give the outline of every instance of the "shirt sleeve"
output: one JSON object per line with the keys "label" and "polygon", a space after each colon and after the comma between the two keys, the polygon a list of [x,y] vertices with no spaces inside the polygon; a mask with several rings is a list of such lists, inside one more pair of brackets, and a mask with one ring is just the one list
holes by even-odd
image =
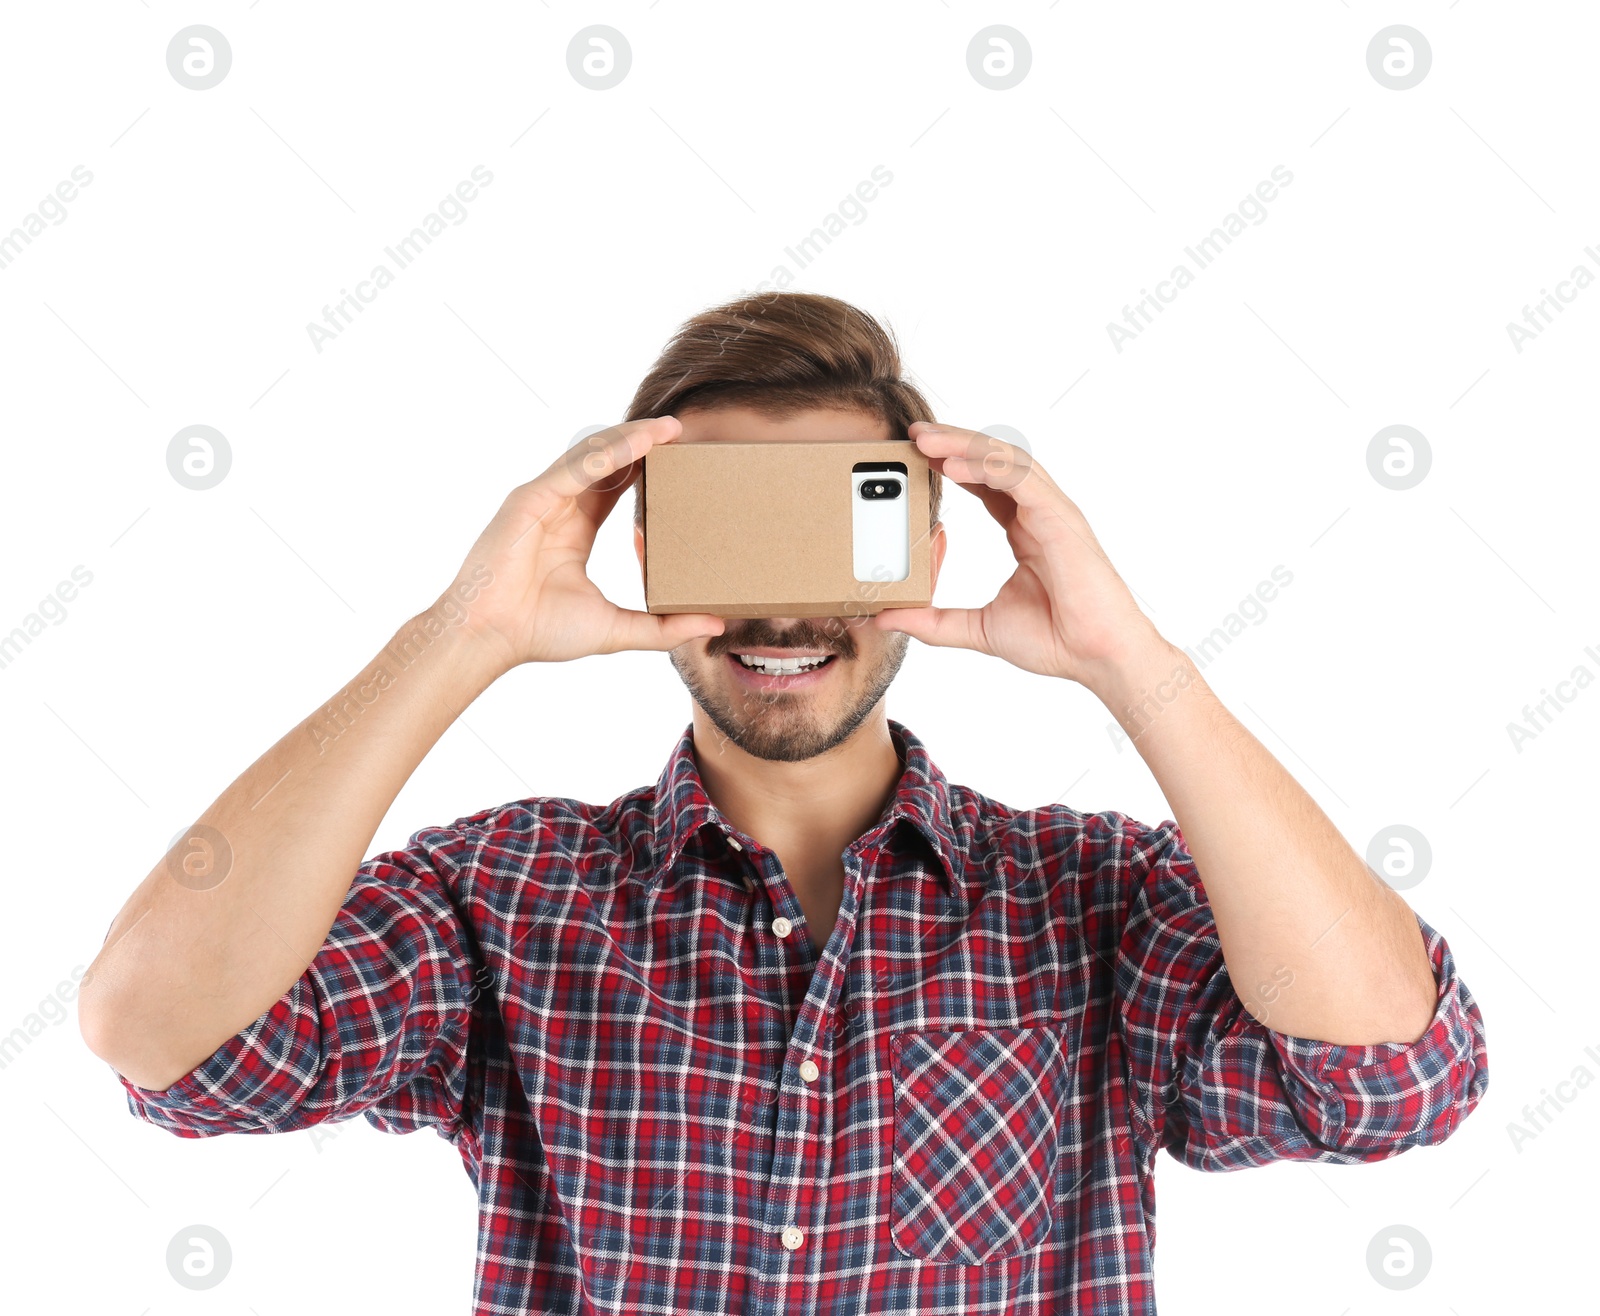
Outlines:
{"label": "shirt sleeve", "polygon": [[[1437,990],[1435,1010],[1426,1031],[1415,1042],[1345,1045],[1295,1037],[1270,1028],[1249,1014],[1230,980],[1209,902],[1179,828],[1171,821],[1136,834],[1125,851],[1132,886],[1129,914],[1118,948],[1115,970],[1119,1024],[1133,1079],[1136,1132],[1185,1163],[1200,1170],[1230,1170],[1285,1159],[1356,1163],[1387,1159],[1413,1146],[1441,1143],[1478,1104],[1489,1084],[1482,1014],[1457,970],[1446,940],[1418,915],[1418,928],[1433,965]],[[1255,994],[1258,1002],[1271,997],[1275,985],[1263,983]],[[1257,1008],[1270,1019],[1270,1005]]]}
{"label": "shirt sleeve", "polygon": [[361,1114],[383,1132],[404,1133],[428,1126],[453,1140],[465,1118],[470,1023],[480,962],[450,893],[463,838],[460,832],[431,828],[413,835],[407,848],[378,855],[362,864],[324,943],[305,972],[270,1009],[166,1090],[142,1089],[118,1073],[133,1115],[182,1137],[197,1138],[231,1132],[262,1133],[292,1131]]}

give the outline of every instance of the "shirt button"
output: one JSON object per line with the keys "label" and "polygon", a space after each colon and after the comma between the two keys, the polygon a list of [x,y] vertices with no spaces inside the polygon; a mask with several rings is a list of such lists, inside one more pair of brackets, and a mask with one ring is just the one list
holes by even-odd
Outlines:
{"label": "shirt button", "polygon": [[791,1225],[783,1230],[782,1237],[782,1244],[791,1251],[799,1248],[803,1241],[803,1233],[796,1227]]}
{"label": "shirt button", "polygon": [[799,1070],[801,1077],[808,1083],[814,1082],[818,1079],[820,1072],[819,1068],[812,1060],[808,1059],[801,1063]]}
{"label": "shirt button", "polygon": [[771,931],[779,938],[786,938],[793,929],[793,924],[789,919],[780,915],[771,922]]}

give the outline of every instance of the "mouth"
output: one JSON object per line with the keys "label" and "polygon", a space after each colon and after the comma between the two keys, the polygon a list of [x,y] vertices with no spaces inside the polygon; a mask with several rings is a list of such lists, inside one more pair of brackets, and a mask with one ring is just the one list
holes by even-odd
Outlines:
{"label": "mouth", "polygon": [[733,669],[735,681],[745,688],[762,692],[791,691],[812,687],[828,679],[830,670],[838,664],[838,655],[818,651],[757,649],[752,651],[728,652],[723,660]]}

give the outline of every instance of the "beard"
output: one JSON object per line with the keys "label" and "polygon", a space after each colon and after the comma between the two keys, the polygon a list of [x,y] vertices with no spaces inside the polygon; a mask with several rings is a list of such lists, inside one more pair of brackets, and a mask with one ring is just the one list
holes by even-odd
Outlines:
{"label": "beard", "polygon": [[[801,762],[831,751],[853,734],[883,697],[903,663],[911,636],[903,632],[887,632],[887,642],[858,699],[836,718],[819,717],[805,693],[742,696],[743,713],[700,678],[691,661],[673,649],[668,656],[693,699],[725,739],[753,757],[774,762]],[[769,630],[765,633],[740,632],[739,643],[727,642],[727,634],[713,638],[706,652],[711,663],[723,663],[728,652],[738,652],[739,644],[829,648],[839,653],[836,663],[850,658],[842,643],[825,644],[796,632],[781,637]]]}

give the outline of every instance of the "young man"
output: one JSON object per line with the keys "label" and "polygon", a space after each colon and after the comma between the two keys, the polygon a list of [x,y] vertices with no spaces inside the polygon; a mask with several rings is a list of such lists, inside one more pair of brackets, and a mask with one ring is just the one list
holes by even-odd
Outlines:
{"label": "young man", "polygon": [[[1488,1087],[1483,1021],[1443,939],[1365,866],[1321,811],[1140,612],[1074,503],[1028,454],[978,433],[930,424],[888,334],[860,311],[827,297],[773,293],[709,311],[685,323],[635,397],[628,419],[511,493],[446,592],[343,690],[247,769],[128,900],[84,981],[80,1019],[88,1045],[119,1072],[134,1114],[184,1137],[297,1129],[358,1114],[391,1133],[431,1126],[459,1149],[480,1198],[475,1311],[898,1312],[1006,1310],[1150,1313],[1156,1152],[1216,1171],[1286,1159],[1369,1162],[1447,1138]],[[982,610],[905,609],[854,619],[651,616],[610,604],[584,574],[596,531],[653,444],[825,437],[912,441],[1005,527],[1018,570]],[[657,781],[603,806],[528,798],[413,834],[408,848],[361,859],[397,792],[452,719],[507,669],[627,649],[665,649],[694,698],[690,722]],[[912,636],[1085,685],[1121,720],[1176,815],[1157,827],[1055,805],[1020,812],[948,780],[883,700]],[[763,659],[825,657],[807,673],[763,671]],[[947,545],[937,521],[930,544],[935,578]]]}

